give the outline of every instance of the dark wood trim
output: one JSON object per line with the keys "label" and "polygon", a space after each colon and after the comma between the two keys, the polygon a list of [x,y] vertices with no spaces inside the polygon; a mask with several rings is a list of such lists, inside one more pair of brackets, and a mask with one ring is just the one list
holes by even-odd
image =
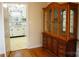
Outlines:
{"label": "dark wood trim", "polygon": [[67,12],[67,21],[66,25],[67,23],[66,31],[67,29],[67,35],[66,33],[67,37],[67,41],[69,39],[70,35],[70,7],[68,3]]}

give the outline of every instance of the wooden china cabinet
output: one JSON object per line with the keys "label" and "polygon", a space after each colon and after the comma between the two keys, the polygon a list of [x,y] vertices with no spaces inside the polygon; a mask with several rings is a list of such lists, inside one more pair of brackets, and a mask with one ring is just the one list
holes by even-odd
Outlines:
{"label": "wooden china cabinet", "polygon": [[43,8],[43,34],[42,32],[43,40],[43,48],[44,48],[52,52],[53,55],[54,53],[54,56],[61,56],[59,57],[63,56],[61,57],[66,56],[70,56],[71,57],[76,56],[76,48],[77,34],[77,29],[78,15],[78,4],[74,3],[61,3],[63,4],[56,3],[52,3],[50,4],[45,8]]}

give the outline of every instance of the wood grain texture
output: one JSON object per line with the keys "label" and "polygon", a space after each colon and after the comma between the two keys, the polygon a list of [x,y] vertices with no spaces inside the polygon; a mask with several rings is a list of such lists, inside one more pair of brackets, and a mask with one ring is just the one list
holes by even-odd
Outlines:
{"label": "wood grain texture", "polygon": [[43,48],[34,48],[32,49],[25,49],[14,51],[11,52],[10,57],[49,57],[54,56],[55,58],[55,55],[50,52],[51,51],[46,50]]}
{"label": "wood grain texture", "polygon": [[[47,7],[43,9],[44,14],[45,13],[48,13],[48,15],[43,15],[43,17],[51,17],[47,19],[48,18],[43,18],[44,22],[43,21],[44,24],[42,25],[46,27],[43,27],[43,30],[47,30],[49,31],[44,31],[42,32],[43,42],[43,46],[46,50],[47,49],[57,56],[61,57],[62,55],[62,57],[67,56],[73,57],[76,56],[76,49],[77,35],[77,29],[78,25],[77,27],[78,15],[78,4],[74,3],[65,3],[61,4],[55,3],[50,3]],[[63,18],[62,18],[64,15],[62,17],[61,13],[62,15],[61,11],[62,11],[65,10],[66,12],[66,19],[65,17],[66,21],[66,31],[64,32],[61,30],[64,28],[62,24],[63,24]],[[70,12],[71,14],[70,10],[73,10],[74,12],[73,17],[73,21],[72,19],[73,23],[73,35],[70,31],[71,27],[71,20],[70,22],[71,18]],[[56,14],[57,12],[56,16],[53,15],[55,15],[54,11],[55,12],[54,10],[56,10]],[[51,9],[51,13],[50,10],[49,9]]]}

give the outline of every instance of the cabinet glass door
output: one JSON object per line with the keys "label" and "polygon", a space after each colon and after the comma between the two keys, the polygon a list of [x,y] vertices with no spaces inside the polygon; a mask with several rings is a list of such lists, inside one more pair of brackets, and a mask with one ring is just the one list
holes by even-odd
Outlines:
{"label": "cabinet glass door", "polygon": [[52,23],[51,19],[52,15],[52,9],[48,9],[50,10],[46,10],[45,15],[45,31],[47,32],[51,32],[52,26],[51,28]]}
{"label": "cabinet glass door", "polygon": [[66,34],[66,10],[64,8],[62,11],[61,9],[60,15],[61,13],[60,18],[60,34],[64,34],[62,35]]}
{"label": "cabinet glass door", "polygon": [[54,25],[53,23],[54,27],[55,28],[53,28],[55,33],[57,33],[58,29],[58,10],[56,9],[54,9]]}
{"label": "cabinet glass door", "polygon": [[52,9],[48,10],[48,32],[51,32],[52,26],[52,17],[51,19],[52,15],[52,10],[50,10]]}
{"label": "cabinet glass door", "polygon": [[74,32],[74,10],[70,10],[70,34],[72,35]]}
{"label": "cabinet glass door", "polygon": [[70,25],[69,23],[70,29],[69,27],[70,31],[69,30],[70,37],[75,38],[77,38],[77,31],[78,27],[76,26],[78,26],[77,21],[78,23],[78,5],[75,6],[75,3],[74,5],[70,5],[70,11],[69,9],[70,13],[69,13],[70,15],[69,19],[70,17]]}

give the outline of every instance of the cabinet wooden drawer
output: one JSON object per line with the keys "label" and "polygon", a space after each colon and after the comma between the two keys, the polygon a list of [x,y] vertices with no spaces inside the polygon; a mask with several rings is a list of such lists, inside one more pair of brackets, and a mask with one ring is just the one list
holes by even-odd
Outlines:
{"label": "cabinet wooden drawer", "polygon": [[53,38],[52,41],[52,52],[56,54],[57,56],[57,39]]}
{"label": "cabinet wooden drawer", "polygon": [[47,42],[47,41],[44,37],[43,39],[43,47],[46,48]]}
{"label": "cabinet wooden drawer", "polygon": [[46,40],[46,37],[43,37],[43,41]]}
{"label": "cabinet wooden drawer", "polygon": [[47,40],[47,45],[49,50],[51,50],[52,46],[52,42],[51,37],[48,37]]}
{"label": "cabinet wooden drawer", "polygon": [[67,43],[65,41],[60,39],[59,41],[58,39],[58,43],[61,45],[65,45]]}
{"label": "cabinet wooden drawer", "polygon": [[65,52],[65,50],[64,49],[60,49],[59,48],[58,53],[60,53],[64,54]]}
{"label": "cabinet wooden drawer", "polygon": [[61,49],[65,49],[66,47],[66,45],[58,45],[58,48]]}
{"label": "cabinet wooden drawer", "polygon": [[46,47],[47,45],[47,41],[45,39],[43,42],[43,47],[47,48]]}
{"label": "cabinet wooden drawer", "polygon": [[62,53],[58,53],[59,58],[60,57],[64,57],[66,55]]}
{"label": "cabinet wooden drawer", "polygon": [[65,54],[65,48],[58,48],[58,56],[64,56]]}

